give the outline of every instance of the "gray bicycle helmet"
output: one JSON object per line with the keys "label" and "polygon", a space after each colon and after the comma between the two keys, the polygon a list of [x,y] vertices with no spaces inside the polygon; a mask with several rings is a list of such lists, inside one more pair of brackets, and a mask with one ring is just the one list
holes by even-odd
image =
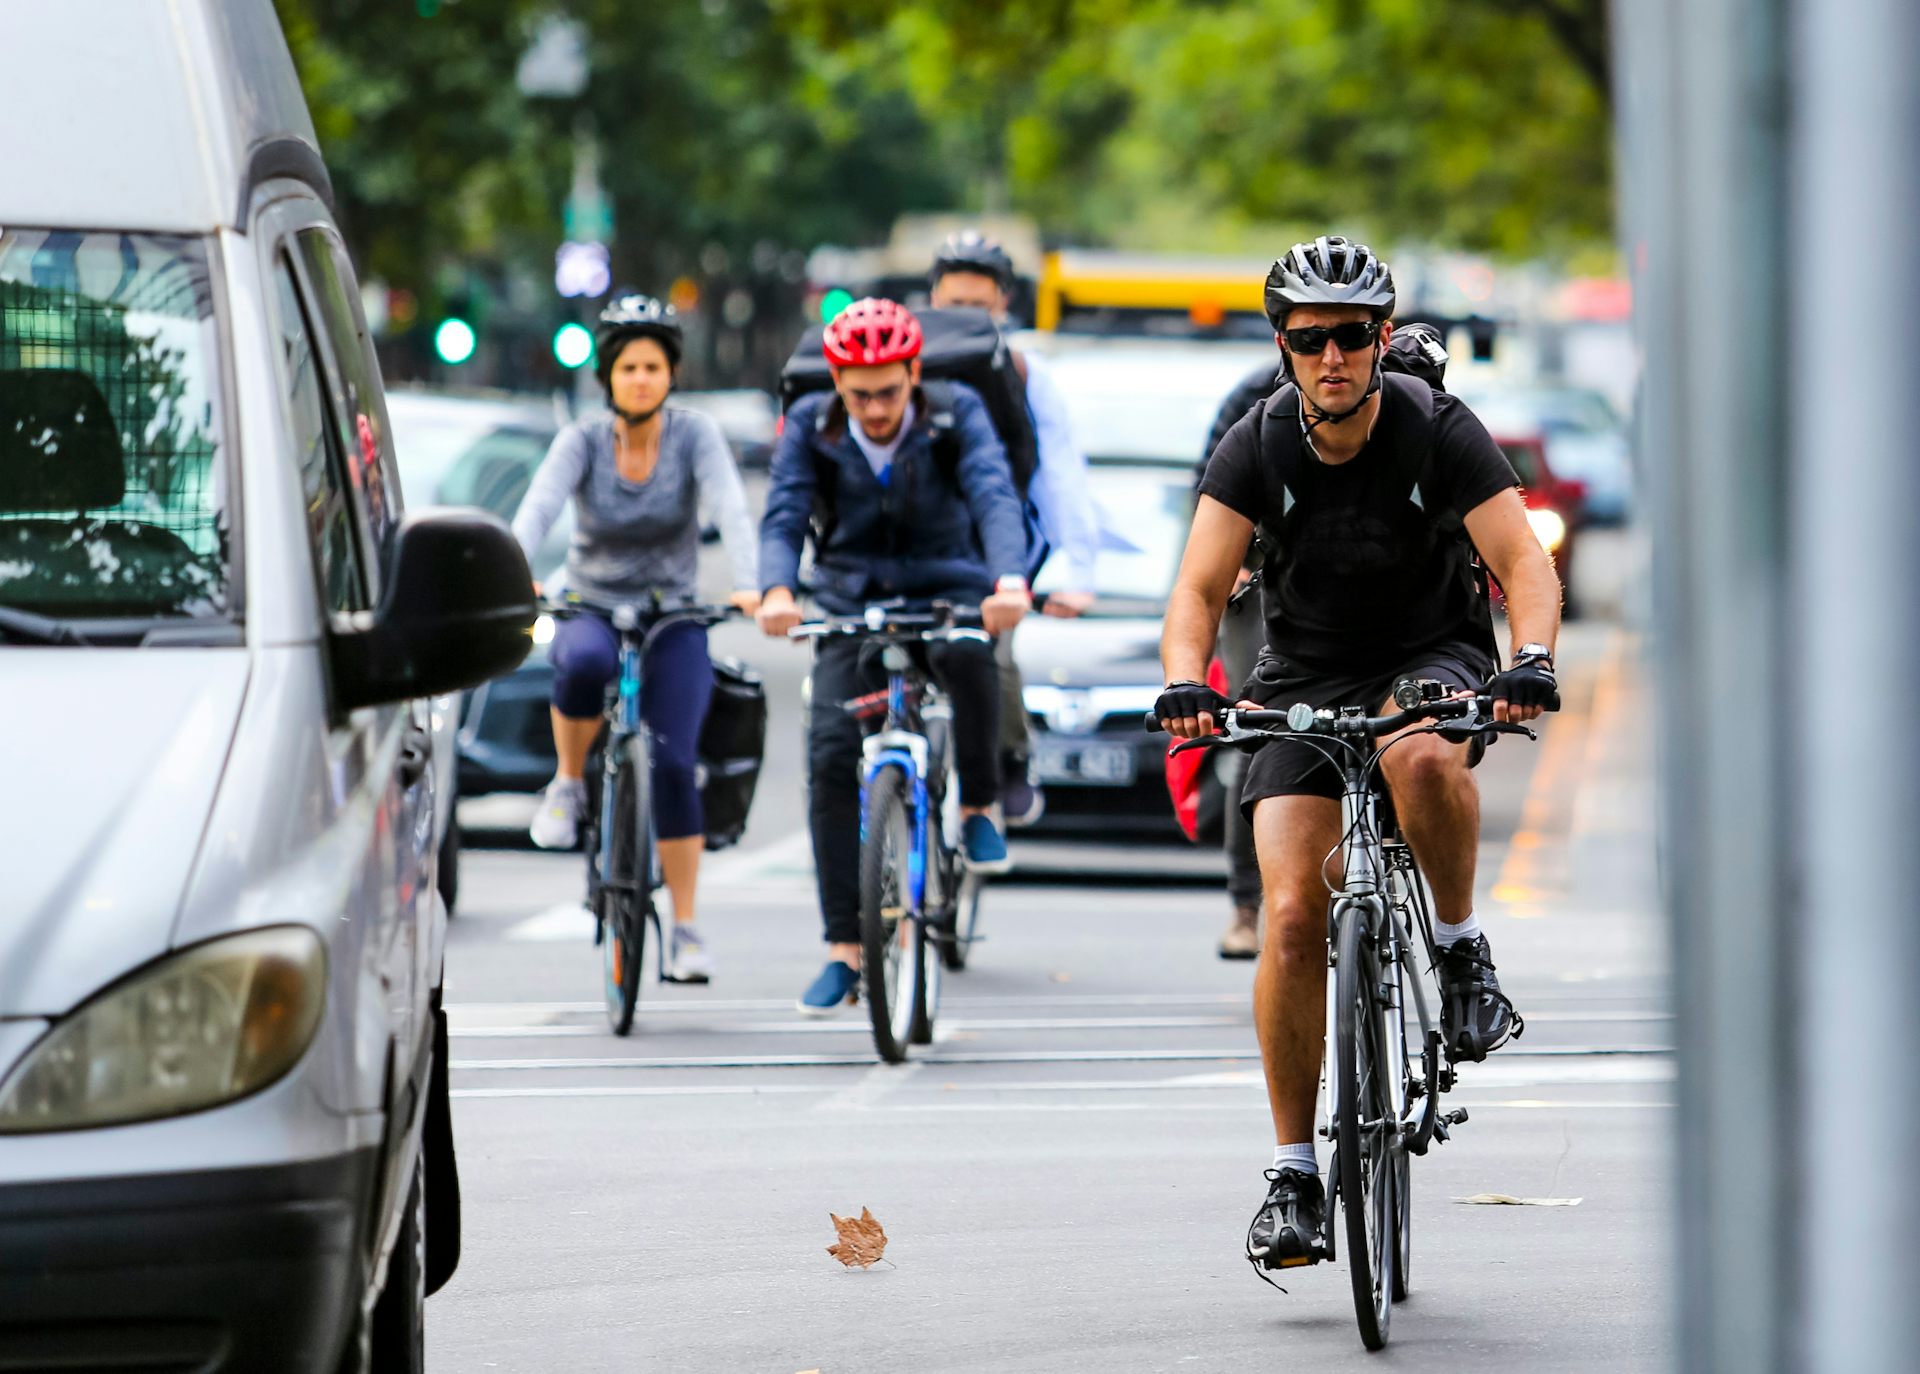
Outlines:
{"label": "gray bicycle helmet", "polygon": [[1283,331],[1288,314],[1294,308],[1307,305],[1357,305],[1369,308],[1377,320],[1391,317],[1397,300],[1390,268],[1367,247],[1340,236],[1322,236],[1315,240],[1297,244],[1272,265],[1265,284],[1265,310],[1276,331]]}
{"label": "gray bicycle helmet", "polygon": [[617,296],[601,311],[595,331],[595,372],[603,387],[609,387],[612,364],[626,343],[637,338],[653,338],[666,353],[671,366],[677,369],[683,350],[682,328],[673,307],[647,295],[631,293]]}
{"label": "gray bicycle helmet", "polygon": [[996,240],[972,228],[951,234],[936,252],[930,275],[931,281],[936,284],[947,273],[957,271],[981,274],[993,278],[1003,291],[1010,291],[1015,281],[1015,270],[1011,258]]}

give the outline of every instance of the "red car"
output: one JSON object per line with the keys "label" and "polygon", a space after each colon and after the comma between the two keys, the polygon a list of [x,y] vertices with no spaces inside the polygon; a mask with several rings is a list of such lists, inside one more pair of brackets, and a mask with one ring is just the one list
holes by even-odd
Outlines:
{"label": "red car", "polygon": [[[1574,554],[1586,491],[1584,482],[1556,477],[1549,465],[1543,436],[1537,433],[1522,435],[1496,431],[1493,436],[1504,452],[1521,483],[1529,522],[1544,548],[1553,559],[1565,591],[1563,614],[1570,619],[1578,614],[1574,588]],[[1496,583],[1496,602],[1501,595]]]}

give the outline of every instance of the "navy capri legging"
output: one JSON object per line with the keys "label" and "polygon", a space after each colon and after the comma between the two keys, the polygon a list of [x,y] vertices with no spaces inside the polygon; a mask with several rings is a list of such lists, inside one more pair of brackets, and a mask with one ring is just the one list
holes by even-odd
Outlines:
{"label": "navy capri legging", "polygon": [[[641,712],[652,737],[651,763],[655,832],[662,841],[704,834],[704,818],[697,782],[697,745],[711,699],[713,680],[705,627],[683,622],[667,626],[652,637],[642,660]],[[571,719],[591,719],[603,713],[606,689],[618,671],[619,639],[607,617],[585,612],[557,621],[549,656],[555,672],[551,701],[555,709]]]}

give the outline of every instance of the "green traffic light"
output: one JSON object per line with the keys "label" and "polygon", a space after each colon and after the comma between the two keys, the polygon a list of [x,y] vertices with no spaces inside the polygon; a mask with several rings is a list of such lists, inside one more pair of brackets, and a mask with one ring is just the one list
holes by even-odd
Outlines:
{"label": "green traffic light", "polygon": [[477,344],[477,337],[472,326],[462,319],[454,317],[445,320],[436,328],[433,338],[434,348],[441,361],[449,365],[459,365],[470,359],[474,354]]}
{"label": "green traffic light", "polygon": [[821,301],[821,316],[823,323],[830,322],[849,306],[855,299],[851,292],[841,288],[833,288],[824,295]]}
{"label": "green traffic light", "polygon": [[576,322],[569,322],[561,326],[554,334],[552,340],[552,350],[555,358],[564,368],[577,369],[591,360],[594,350],[593,336],[586,327]]}

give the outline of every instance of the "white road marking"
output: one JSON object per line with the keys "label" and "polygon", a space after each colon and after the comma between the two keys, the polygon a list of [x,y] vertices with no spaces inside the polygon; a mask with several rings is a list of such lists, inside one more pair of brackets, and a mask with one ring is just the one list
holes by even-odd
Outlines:
{"label": "white road marking", "polygon": [[[1500,1085],[1539,1082],[1667,1082],[1674,1077],[1671,1051],[1658,1047],[1625,1047],[1600,1050],[1571,1047],[1502,1052],[1504,1062],[1463,1066],[1462,1084]],[[524,1058],[451,1060],[453,1070],[517,1072],[540,1071],[871,1066],[875,1061],[871,1054],[786,1054],[780,1055],[642,1056],[623,1058]],[[1258,1050],[1250,1047],[1180,1049],[1153,1048],[1034,1051],[934,1050],[913,1061],[930,1065],[1200,1062],[1258,1062]]]}
{"label": "white road marking", "polygon": [[593,915],[583,904],[563,902],[517,922],[506,930],[501,939],[517,942],[572,942],[587,944],[592,941],[595,919]]}
{"label": "white road marking", "polygon": [[[1029,1030],[1186,1029],[1250,1026],[1250,1017],[1206,1016],[1200,1017],[962,1019],[942,1017],[936,1026],[944,1040],[966,1032]],[[864,1022],[847,1019],[836,1021],[735,1021],[681,1027],[677,1029],[711,1034],[868,1034],[870,1029]],[[608,1033],[604,1025],[544,1024],[489,1026],[453,1026],[448,1033],[453,1038],[503,1039],[600,1036]],[[642,1005],[642,1021],[655,1009]]]}

